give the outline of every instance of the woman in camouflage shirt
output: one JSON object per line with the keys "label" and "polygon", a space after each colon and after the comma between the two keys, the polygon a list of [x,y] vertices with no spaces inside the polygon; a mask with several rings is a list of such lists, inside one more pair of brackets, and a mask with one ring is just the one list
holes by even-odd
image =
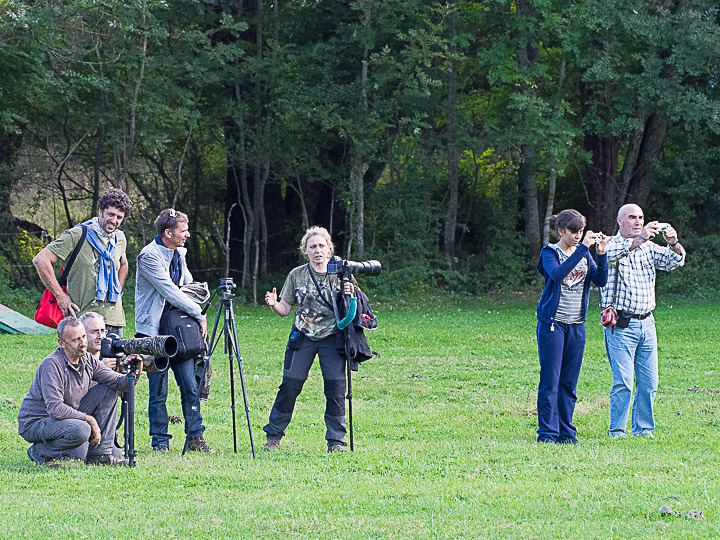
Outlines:
{"label": "woman in camouflage shirt", "polygon": [[[296,400],[301,392],[315,357],[318,355],[323,378],[326,401],[325,413],[327,452],[344,451],[346,430],[345,417],[345,364],[341,337],[338,333],[332,299],[343,289],[339,275],[327,273],[328,262],[335,250],[329,233],[325,228],[315,226],[307,230],[301,241],[300,250],[309,260],[308,264],[297,267],[290,272],[278,297],[276,289],[266,292],[265,301],[277,315],[285,317],[295,308],[295,318],[286,349],[282,382],[270,414],[268,425],[263,428],[267,435],[265,450],[276,450],[291,420]],[[344,293],[353,294],[353,284],[346,283]]]}

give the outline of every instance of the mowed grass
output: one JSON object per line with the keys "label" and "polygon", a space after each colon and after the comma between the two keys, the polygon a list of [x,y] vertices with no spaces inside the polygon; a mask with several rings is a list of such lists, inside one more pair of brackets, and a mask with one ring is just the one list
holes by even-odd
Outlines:
{"label": "mowed grass", "polygon": [[[147,430],[147,380],[143,378],[137,388],[136,445],[139,453],[137,468],[87,468],[75,462],[58,471],[34,466],[24,453],[28,445],[17,434],[17,412],[40,360],[57,345],[53,337],[1,336],[0,391],[0,520],[3,538],[719,538],[720,450],[718,433],[720,412],[720,306],[659,306],[656,312],[660,345],[660,388],[656,402],[656,439],[607,440],[609,374],[597,308],[589,312],[588,343],[579,385],[576,416],[580,446],[535,445],[535,404],[538,375],[534,306],[532,300],[503,301],[478,300],[456,305],[377,305],[381,327],[368,338],[380,356],[363,365],[354,377],[355,453],[325,454],[322,381],[316,362],[298,402],[294,418],[278,453],[263,452],[264,426],[276,392],[291,318],[278,319],[269,310],[236,305],[236,318],[257,457],[252,459],[237,369],[236,374],[238,453],[233,452],[228,361],[220,343],[215,352],[211,401],[203,406],[207,440],[218,454],[181,456],[183,425],[171,425],[172,447],[169,455],[152,455]],[[682,513],[700,509],[706,519],[661,515],[662,505]],[[171,379],[169,414],[180,415],[179,392]]]}

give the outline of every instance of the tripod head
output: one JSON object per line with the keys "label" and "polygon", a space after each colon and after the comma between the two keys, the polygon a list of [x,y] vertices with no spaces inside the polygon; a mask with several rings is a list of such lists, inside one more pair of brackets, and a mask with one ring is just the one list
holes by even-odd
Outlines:
{"label": "tripod head", "polygon": [[217,290],[223,294],[223,300],[227,300],[231,299],[235,296],[233,292],[236,287],[233,278],[221,278],[221,283]]}

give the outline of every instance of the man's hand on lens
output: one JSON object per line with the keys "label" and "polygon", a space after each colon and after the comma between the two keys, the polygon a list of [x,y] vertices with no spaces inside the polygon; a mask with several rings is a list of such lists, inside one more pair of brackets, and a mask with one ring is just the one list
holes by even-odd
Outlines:
{"label": "man's hand on lens", "polygon": [[109,368],[113,370],[116,370],[117,366],[117,360],[114,358],[109,358],[107,357],[102,359],[102,362]]}
{"label": "man's hand on lens", "polygon": [[126,359],[132,365],[136,366],[137,371],[135,382],[136,385],[139,380],[143,369],[143,360],[142,356],[137,354],[128,355]]}

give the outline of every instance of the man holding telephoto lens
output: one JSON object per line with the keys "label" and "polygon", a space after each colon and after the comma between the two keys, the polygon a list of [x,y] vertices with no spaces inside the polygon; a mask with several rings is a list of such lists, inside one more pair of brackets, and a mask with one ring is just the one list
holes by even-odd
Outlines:
{"label": "man holding telephoto lens", "polygon": [[[162,211],[153,223],[158,234],[153,241],[144,247],[137,259],[135,321],[137,337],[158,336],[162,315],[174,306],[199,322],[203,339],[207,341],[207,322],[200,306],[181,290],[181,286],[192,282],[193,278],[186,264],[187,249],[183,246],[190,235],[187,215],[170,208]],[[170,366],[180,390],[182,408],[189,451],[214,452],[205,441],[203,435],[205,429],[200,411],[196,406],[198,391],[194,358],[180,361],[171,361]],[[148,372],[149,390],[149,407],[148,412],[153,451],[168,453],[171,436],[168,432],[169,418],[166,405],[168,390],[168,370],[161,372]]]}
{"label": "man holding telephoto lens", "polygon": [[[67,317],[59,323],[57,330],[59,347],[42,361],[28,393],[21,405],[18,415],[18,432],[28,442],[33,443],[27,451],[29,457],[34,463],[54,468],[59,467],[58,459],[69,459],[78,456],[72,451],[89,441],[89,446],[85,460],[87,465],[128,465],[127,461],[113,455],[111,450],[114,439],[117,404],[117,391],[126,391],[129,379],[124,375],[113,371],[88,351],[88,342],[85,328],[82,322],[74,317]],[[113,392],[89,392],[91,380],[109,388]]]}
{"label": "man holding telephoto lens", "polygon": [[[633,374],[635,378],[635,396],[632,408],[632,435],[652,438],[655,427],[653,405],[658,386],[658,357],[655,321],[652,312],[656,308],[655,293],[656,270],[670,271],[685,264],[685,252],[679,242],[676,231],[670,224],[653,221],[645,224],[642,209],[636,204],[627,204],[620,208],[618,214],[619,234],[609,241],[607,251],[609,269],[607,285],[601,289],[601,308],[612,306],[618,310],[616,325],[604,329],[606,349],[612,371],[613,384],[610,393],[610,426],[607,433],[611,438],[625,437],[633,385]],[[650,240],[659,234],[663,235],[667,246],[660,246]]]}

